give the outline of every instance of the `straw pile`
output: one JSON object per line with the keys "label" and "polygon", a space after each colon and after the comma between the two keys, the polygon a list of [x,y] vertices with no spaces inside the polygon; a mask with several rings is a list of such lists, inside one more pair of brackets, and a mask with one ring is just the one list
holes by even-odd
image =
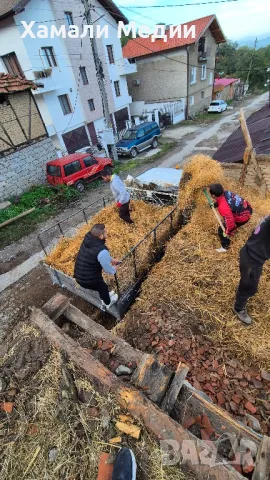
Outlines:
{"label": "straw pile", "polygon": [[[158,444],[144,430],[139,441],[123,436],[122,443],[114,446],[109,445],[110,439],[117,435],[114,426],[114,420],[119,414],[123,413],[112,396],[100,396],[91,385],[72,364],[63,359],[58,351],[44,346],[45,341],[37,330],[26,324],[18,328],[10,343],[11,348],[0,362],[0,373],[3,377],[3,370],[7,371],[9,362],[13,361],[14,370],[9,369],[9,387],[17,387],[17,393],[14,399],[15,404],[12,414],[8,415],[0,411],[0,475],[2,480],[32,479],[71,480],[83,479],[96,480],[100,452],[108,452],[112,454],[112,459],[122,445],[132,448],[135,454],[138,466],[138,477],[142,480],[186,480],[191,479],[180,471],[178,466],[166,468],[162,467],[161,453]],[[22,370],[17,360],[21,353],[28,355],[31,349],[31,356],[34,350],[38,351],[43,346],[44,351],[49,350],[40,369],[34,365],[34,354],[31,362],[32,374],[20,380]],[[73,397],[62,381],[64,368],[73,376],[79,397],[83,394],[88,400],[83,402]],[[26,345],[32,348],[27,350]],[[94,415],[96,410],[98,415]]]}
{"label": "straw pile", "polygon": [[[190,222],[168,243],[165,255],[160,263],[155,266],[144,284],[140,298],[128,314],[125,323],[130,324],[141,316],[150,315],[153,307],[163,306],[173,309],[174,314],[186,312],[201,320],[206,326],[213,340],[231,350],[232,354],[242,360],[250,359],[266,369],[270,369],[270,336],[269,332],[270,306],[269,284],[270,276],[270,263],[266,262],[259,288],[259,292],[249,303],[248,309],[254,320],[253,326],[247,328],[235,317],[232,311],[236,291],[239,281],[239,251],[256,226],[270,211],[270,197],[262,201],[256,192],[241,188],[226,179],[220,165],[209,157],[202,155],[196,155],[190,159],[184,170],[186,179],[191,173],[192,177],[185,185],[179,195],[179,203],[182,208],[193,201],[196,205]],[[211,183],[221,183],[227,188],[240,194],[249,200],[254,212],[251,221],[239,229],[232,241],[230,250],[225,254],[219,254],[214,250],[220,246],[217,234],[217,222],[200,188]],[[179,327],[181,331],[181,321],[179,315]]]}
{"label": "straw pile", "polygon": [[169,213],[172,207],[161,208],[146,203],[142,201],[132,201],[132,211],[131,215],[135,225],[130,225],[122,221],[119,217],[117,208],[113,205],[107,206],[95,215],[88,224],[83,226],[73,238],[62,238],[49,256],[45,260],[47,264],[57,269],[70,276],[73,276],[74,268],[74,263],[81,244],[86,234],[94,224],[101,223],[105,224],[108,232],[108,236],[106,244],[110,251],[112,257],[120,259],[149,232],[158,223]]}

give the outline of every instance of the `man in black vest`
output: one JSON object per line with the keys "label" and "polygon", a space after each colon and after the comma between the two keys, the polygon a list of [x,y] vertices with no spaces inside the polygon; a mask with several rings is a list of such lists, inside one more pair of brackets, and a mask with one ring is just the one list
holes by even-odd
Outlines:
{"label": "man in black vest", "polygon": [[107,285],[104,281],[102,275],[102,269],[108,274],[114,275],[116,273],[117,265],[120,262],[111,257],[108,249],[105,244],[107,234],[106,229],[104,224],[95,224],[92,228],[86,235],[81,246],[76,259],[74,273],[74,277],[79,285],[84,288],[93,290],[98,292],[101,299],[108,309],[109,307],[118,300],[118,295],[113,292],[115,291],[110,292]]}
{"label": "man in black vest", "polygon": [[234,311],[238,318],[244,323],[248,325],[252,324],[252,318],[247,314],[246,307],[248,299],[255,295],[258,289],[260,278],[262,274],[264,263],[270,259],[270,214],[258,225],[253,233],[249,238],[240,252],[240,269],[241,277],[235,300]]}

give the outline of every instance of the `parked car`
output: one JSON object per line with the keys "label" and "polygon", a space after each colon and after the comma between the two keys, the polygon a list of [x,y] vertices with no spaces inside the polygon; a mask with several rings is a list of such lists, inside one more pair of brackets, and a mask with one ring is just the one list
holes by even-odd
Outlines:
{"label": "parked car", "polygon": [[56,187],[61,185],[74,186],[79,192],[83,192],[86,187],[86,183],[91,181],[101,176],[101,173],[107,165],[112,166],[112,160],[109,158],[99,158],[87,153],[85,154],[79,153],[70,154],[61,158],[50,161],[46,163],[47,171],[47,181],[51,186]]}
{"label": "parked car", "polygon": [[211,102],[208,108],[208,112],[210,113],[214,113],[214,112],[218,113],[222,113],[223,111],[227,110],[227,106],[228,107],[226,102],[222,100],[216,100]]}
{"label": "parked car", "polygon": [[131,128],[127,130],[121,140],[116,144],[117,150],[118,155],[122,155],[124,156],[128,155],[134,158],[138,155],[138,153],[150,147],[155,148],[158,146],[158,139],[161,134],[160,128],[156,122],[146,122]]}

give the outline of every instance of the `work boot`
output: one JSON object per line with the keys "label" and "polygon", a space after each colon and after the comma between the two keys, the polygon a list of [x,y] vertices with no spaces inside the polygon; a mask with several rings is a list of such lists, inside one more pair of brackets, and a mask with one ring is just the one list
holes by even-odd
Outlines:
{"label": "work boot", "polygon": [[253,322],[252,318],[249,316],[246,310],[247,309],[244,309],[240,311],[237,311],[234,307],[233,310],[234,312],[240,320],[247,325],[251,325]]}
{"label": "work boot", "polygon": [[222,247],[218,249],[216,249],[216,252],[221,253],[225,253],[228,251],[224,248]]}
{"label": "work boot", "polygon": [[133,453],[130,449],[126,448],[121,448],[117,455],[114,465],[112,476],[112,480],[136,480],[136,461]]}
{"label": "work boot", "polygon": [[112,294],[114,295],[110,296],[110,299],[111,301],[109,305],[105,305],[107,310],[111,308],[110,307],[118,301],[118,295],[116,294]]}
{"label": "work boot", "polygon": [[110,298],[111,298],[115,295],[115,291],[113,290],[112,289],[109,293]]}

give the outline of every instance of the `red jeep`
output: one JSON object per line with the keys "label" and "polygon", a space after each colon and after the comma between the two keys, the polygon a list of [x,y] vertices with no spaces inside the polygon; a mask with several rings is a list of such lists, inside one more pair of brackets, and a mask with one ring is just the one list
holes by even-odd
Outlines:
{"label": "red jeep", "polygon": [[58,159],[47,162],[47,180],[49,184],[55,187],[61,185],[74,186],[79,192],[83,192],[86,187],[86,183],[100,177],[102,171],[107,165],[112,166],[112,160],[109,158],[103,158],[95,157],[89,154],[74,153]]}

